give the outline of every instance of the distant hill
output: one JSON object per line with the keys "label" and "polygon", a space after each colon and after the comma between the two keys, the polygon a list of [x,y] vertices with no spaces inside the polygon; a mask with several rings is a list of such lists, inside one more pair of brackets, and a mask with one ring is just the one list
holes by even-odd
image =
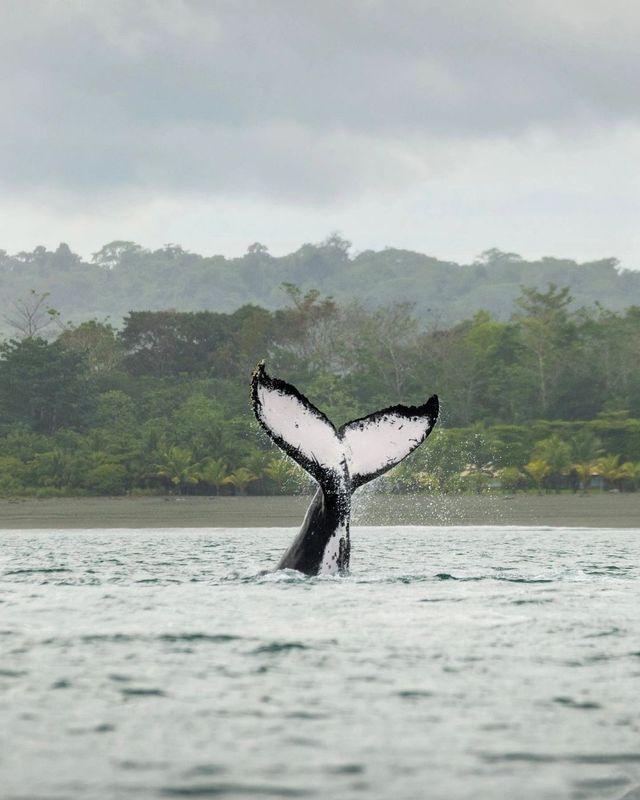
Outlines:
{"label": "distant hill", "polygon": [[449,325],[470,316],[478,309],[486,309],[501,320],[510,317],[522,286],[544,289],[550,283],[570,287],[575,307],[592,306],[596,301],[613,311],[640,304],[640,272],[621,270],[614,258],[584,263],[549,257],[536,261],[525,261],[519,255],[494,249],[486,251],[475,263],[462,265],[415,252],[390,248],[351,255],[349,242],[334,234],[320,244],[305,244],[295,252],[276,258],[259,242],[251,246],[243,257],[201,256],[173,244],[152,252],[132,242],[113,242],[106,245],[87,263],[62,243],[54,252],[38,246],[33,251],[10,255],[0,249],[0,312],[5,318],[14,302],[34,291],[51,293],[47,302],[60,311],[63,319],[75,321],[109,317],[115,325],[132,309],[158,310],[162,309],[231,311],[249,302],[273,309],[283,305],[286,298],[281,286],[285,281],[305,289],[314,288],[341,301],[357,300],[368,306],[384,305],[394,301],[413,301],[421,318]]}

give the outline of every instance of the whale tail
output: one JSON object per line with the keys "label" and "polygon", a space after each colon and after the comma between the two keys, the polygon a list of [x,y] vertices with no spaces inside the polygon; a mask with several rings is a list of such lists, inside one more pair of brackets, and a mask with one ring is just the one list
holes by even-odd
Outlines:
{"label": "whale tail", "polygon": [[318,482],[325,492],[338,491],[348,485],[351,491],[386,472],[405,458],[424,441],[431,431],[438,417],[439,405],[437,396],[433,395],[421,406],[396,405],[349,422],[337,429],[330,420],[293,386],[266,373],[264,362],[260,362],[252,376],[251,393],[253,409],[257,420],[275,443]]}

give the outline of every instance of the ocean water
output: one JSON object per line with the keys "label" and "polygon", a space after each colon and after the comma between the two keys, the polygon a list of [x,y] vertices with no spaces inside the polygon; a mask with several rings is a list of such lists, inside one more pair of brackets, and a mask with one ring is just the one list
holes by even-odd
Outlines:
{"label": "ocean water", "polygon": [[268,573],[295,531],[280,529],[5,531],[0,533],[0,797],[4,800],[110,800],[120,798],[271,798],[480,800],[484,799],[640,798],[640,530],[482,527],[354,528],[349,576],[309,579],[292,572]]}

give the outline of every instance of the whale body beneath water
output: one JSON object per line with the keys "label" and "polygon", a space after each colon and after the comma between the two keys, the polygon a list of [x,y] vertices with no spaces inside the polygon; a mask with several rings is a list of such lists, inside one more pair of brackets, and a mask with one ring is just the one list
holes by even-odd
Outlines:
{"label": "whale body beneath water", "polygon": [[251,393],[253,410],[258,421],[273,441],[317,482],[318,488],[306,514],[300,531],[279,562],[277,569],[293,569],[309,575],[330,574],[347,570],[350,562],[350,539],[349,530],[352,494],[357,488],[383,474],[409,455],[428,437],[438,417],[439,405],[437,396],[433,395],[421,406],[395,405],[347,423],[337,429],[330,420],[293,386],[266,373],[264,362],[260,362],[252,376]]}

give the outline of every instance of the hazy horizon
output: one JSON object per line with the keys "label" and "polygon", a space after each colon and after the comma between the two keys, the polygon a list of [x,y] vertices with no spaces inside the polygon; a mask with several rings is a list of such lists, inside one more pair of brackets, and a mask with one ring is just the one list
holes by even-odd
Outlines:
{"label": "hazy horizon", "polygon": [[519,257],[523,262],[532,263],[540,261],[546,258],[570,261],[580,264],[604,262],[610,259],[619,261],[618,268],[622,270],[640,269],[640,261],[637,267],[624,265],[613,252],[598,258],[578,258],[571,255],[560,255],[550,252],[542,252],[531,255],[527,253],[508,251],[496,246],[488,246],[466,259],[449,258],[439,253],[399,246],[393,243],[380,247],[359,247],[343,230],[333,230],[313,241],[295,241],[289,246],[276,249],[265,242],[249,237],[246,244],[240,245],[238,250],[223,252],[213,250],[206,252],[185,246],[183,242],[175,241],[150,244],[135,239],[127,240],[121,238],[98,243],[95,248],[88,251],[82,251],[72,242],[54,238],[49,241],[34,239],[32,244],[13,251],[6,248],[0,240],[0,251],[4,250],[10,258],[23,253],[31,253],[38,247],[43,247],[50,252],[54,252],[61,245],[67,245],[74,254],[80,257],[83,262],[89,263],[102,248],[114,242],[130,242],[141,247],[143,251],[150,253],[174,246],[180,248],[185,252],[205,258],[223,257],[229,261],[244,257],[252,245],[259,244],[266,246],[269,254],[275,258],[281,258],[294,253],[307,246],[320,246],[331,237],[335,235],[351,244],[347,255],[352,260],[367,252],[381,253],[387,250],[405,251],[430,258],[443,263],[454,263],[460,266],[471,266],[477,263],[482,263],[487,253],[497,251],[506,255]]}

